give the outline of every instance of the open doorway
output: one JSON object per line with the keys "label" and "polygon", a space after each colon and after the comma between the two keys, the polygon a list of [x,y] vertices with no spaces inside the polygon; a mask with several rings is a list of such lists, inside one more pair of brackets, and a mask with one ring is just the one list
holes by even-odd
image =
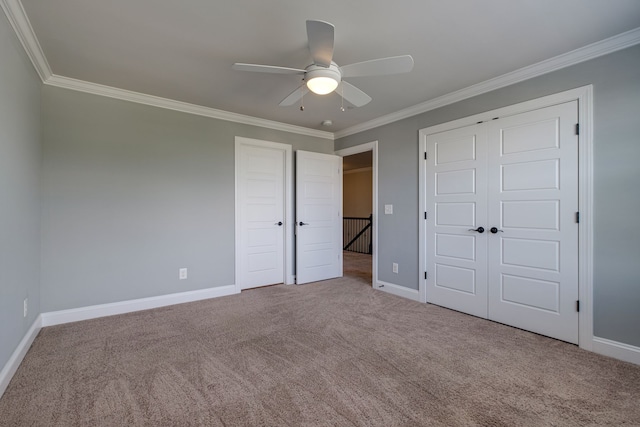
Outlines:
{"label": "open doorway", "polygon": [[372,203],[372,151],[363,152],[343,157],[343,274],[368,284],[372,285]]}
{"label": "open doorway", "polygon": [[377,214],[376,210],[377,190],[377,141],[342,150],[335,153],[343,157],[343,275],[365,284],[377,288],[376,249],[377,229],[376,224]]}

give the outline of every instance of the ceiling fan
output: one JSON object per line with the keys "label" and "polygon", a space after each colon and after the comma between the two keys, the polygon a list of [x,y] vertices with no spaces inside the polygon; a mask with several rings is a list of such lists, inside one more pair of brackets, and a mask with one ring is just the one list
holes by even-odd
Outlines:
{"label": "ceiling fan", "polygon": [[322,95],[336,91],[347,101],[357,107],[365,105],[371,101],[371,97],[356,87],[343,80],[344,78],[366,76],[384,75],[404,73],[411,71],[414,64],[413,58],[409,55],[405,55],[371,60],[352,64],[340,67],[332,61],[334,46],[334,26],[327,22],[315,20],[307,20],[306,23],[309,48],[313,62],[304,69],[299,69],[275,66],[241,63],[236,63],[231,67],[235,70],[277,74],[302,75],[304,84],[296,89],[280,102],[279,106],[290,106],[301,100],[304,95],[310,91]]}

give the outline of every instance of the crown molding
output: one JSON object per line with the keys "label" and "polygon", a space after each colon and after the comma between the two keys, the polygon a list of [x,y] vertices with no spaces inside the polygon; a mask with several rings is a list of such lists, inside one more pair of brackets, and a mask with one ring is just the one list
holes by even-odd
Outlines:
{"label": "crown molding", "polygon": [[40,78],[44,83],[52,74],[51,69],[44,55],[41,47],[23,7],[19,0],[0,0],[0,5],[13,29],[35,68]]}
{"label": "crown molding", "polygon": [[0,0],[0,5],[44,84],[50,85],[183,112],[224,120],[325,139],[333,140],[351,135],[391,123],[523,81],[614,52],[640,43],[640,27],[549,59],[416,105],[333,133],[244,115],[139,93],[60,76],[53,74],[26,14],[20,0]]}
{"label": "crown molding", "polygon": [[341,138],[391,123],[429,111],[482,94],[545,74],[614,52],[640,43],[640,27],[557,56],[474,85],[465,88],[393,113],[335,132],[335,139]]}
{"label": "crown molding", "polygon": [[53,74],[20,0],[0,0],[0,4],[7,18],[43,83],[49,85],[124,100],[197,115],[276,130],[325,139],[334,140],[333,132],[322,131],[220,110],[125,90],[60,76]]}
{"label": "crown molding", "polygon": [[44,83],[48,85],[117,99],[173,110],[217,119],[281,131],[325,139],[334,140],[333,133],[288,124],[225,111],[145,94],[61,76],[53,74]]}

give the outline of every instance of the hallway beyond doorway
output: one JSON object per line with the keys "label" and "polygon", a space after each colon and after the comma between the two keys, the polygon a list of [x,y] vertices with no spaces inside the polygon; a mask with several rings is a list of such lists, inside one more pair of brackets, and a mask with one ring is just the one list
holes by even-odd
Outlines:
{"label": "hallway beyond doorway", "polygon": [[343,275],[346,276],[357,279],[363,283],[367,284],[368,286],[372,286],[372,256],[368,254],[364,254],[348,251],[343,251]]}

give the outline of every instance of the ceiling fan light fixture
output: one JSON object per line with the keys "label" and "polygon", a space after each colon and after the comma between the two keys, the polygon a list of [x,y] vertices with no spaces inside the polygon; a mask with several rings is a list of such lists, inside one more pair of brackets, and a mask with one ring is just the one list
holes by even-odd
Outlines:
{"label": "ceiling fan light fixture", "polygon": [[314,93],[320,95],[328,94],[334,91],[338,86],[341,80],[340,72],[336,64],[332,63],[330,67],[326,68],[313,64],[306,68],[306,74],[305,78],[308,89]]}
{"label": "ceiling fan light fixture", "polygon": [[306,84],[309,89],[313,92],[319,95],[323,95],[328,94],[332,92],[336,89],[338,85],[338,81],[331,77],[320,76],[309,79]]}

